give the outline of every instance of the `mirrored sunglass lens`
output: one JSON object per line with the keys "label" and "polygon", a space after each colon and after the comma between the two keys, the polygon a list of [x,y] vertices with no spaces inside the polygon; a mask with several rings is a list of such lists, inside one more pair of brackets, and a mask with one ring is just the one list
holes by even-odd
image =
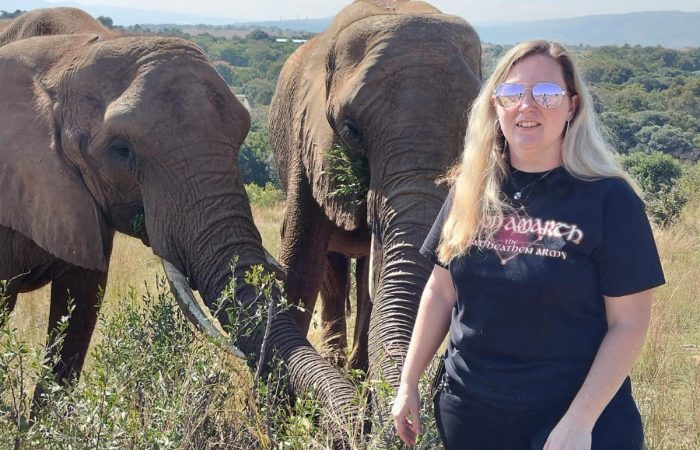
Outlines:
{"label": "mirrored sunglass lens", "polygon": [[496,91],[496,97],[502,107],[509,108],[514,106],[520,101],[524,94],[524,86],[517,84],[504,83],[499,85]]}
{"label": "mirrored sunglass lens", "polygon": [[556,84],[550,83],[537,83],[532,88],[532,93],[533,97],[538,104],[544,108],[556,108],[560,104],[563,97],[563,89]]}

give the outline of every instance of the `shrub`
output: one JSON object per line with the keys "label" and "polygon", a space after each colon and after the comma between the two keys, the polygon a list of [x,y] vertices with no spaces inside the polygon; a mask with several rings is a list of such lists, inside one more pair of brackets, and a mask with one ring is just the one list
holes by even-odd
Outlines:
{"label": "shrub", "polygon": [[667,227],[677,219],[687,201],[687,194],[678,182],[682,174],[682,164],[671,156],[660,152],[645,153],[641,152],[635,152],[621,157],[620,161],[623,167],[639,184],[645,194],[646,205],[647,211],[653,221],[663,227]]}
{"label": "shrub", "polygon": [[256,184],[251,183],[245,185],[245,187],[250,203],[255,206],[260,207],[271,207],[279,204],[284,201],[284,195],[282,191],[269,182],[263,187],[261,187]]}
{"label": "shrub", "polygon": [[251,128],[250,132],[240,150],[238,159],[242,178],[245,184],[252,183],[262,187],[269,183],[275,185],[279,185],[270,142],[268,126],[257,122],[253,122]]}

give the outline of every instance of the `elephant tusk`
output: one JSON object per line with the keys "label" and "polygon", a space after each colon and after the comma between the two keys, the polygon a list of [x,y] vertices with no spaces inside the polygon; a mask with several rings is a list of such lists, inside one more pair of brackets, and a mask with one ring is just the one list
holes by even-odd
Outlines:
{"label": "elephant tusk", "polygon": [[195,298],[184,275],[168,261],[161,258],[162,264],[172,292],[183,313],[187,318],[199,331],[207,334],[215,340],[227,343],[225,346],[227,350],[236,356],[245,359],[246,355],[232,343],[226,334],[218,330],[209,319]]}
{"label": "elephant tusk", "polygon": [[274,272],[276,277],[280,281],[284,281],[286,278],[286,272],[282,265],[265,249],[263,249],[265,256],[266,262],[270,265]]}
{"label": "elephant tusk", "polygon": [[382,239],[379,233],[375,231],[372,233],[369,263],[369,281],[368,279],[369,300],[373,301],[375,297],[376,283],[379,281],[383,256],[383,252]]}

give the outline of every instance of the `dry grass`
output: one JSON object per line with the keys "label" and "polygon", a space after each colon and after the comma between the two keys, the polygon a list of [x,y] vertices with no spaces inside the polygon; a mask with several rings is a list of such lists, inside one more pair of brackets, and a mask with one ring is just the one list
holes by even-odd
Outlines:
{"label": "dry grass", "polygon": [[[700,269],[700,200],[695,199],[685,212],[680,222],[669,230],[655,230],[656,237],[667,281],[666,285],[656,290],[652,322],[645,348],[632,374],[636,395],[644,421],[648,449],[686,449],[700,448]],[[109,314],[131,288],[142,294],[147,287],[154,288],[156,276],[163,276],[158,258],[138,241],[119,234],[115,242],[110,274],[102,314]],[[30,341],[38,345],[45,339],[49,289],[45,289],[21,296],[12,319],[24,337],[31,336]],[[279,255],[280,238],[279,233],[283,210],[283,205],[270,208],[253,208],[256,225],[260,231],[265,246],[273,256]],[[312,330],[310,338],[316,344],[320,339],[320,330]],[[92,344],[102,339],[99,328]],[[88,357],[87,368],[91,366]]]}
{"label": "dry grass", "polygon": [[263,246],[267,249],[269,253],[275,257],[278,257],[280,252],[280,226],[282,222],[284,210],[284,205],[280,204],[270,208],[262,208],[253,206],[252,209],[255,224],[259,231],[263,242]]}
{"label": "dry grass", "polygon": [[[164,277],[159,258],[138,240],[118,233],[115,239],[108,280],[103,302],[101,313],[108,314],[115,307],[118,302],[128,298],[127,294],[131,288],[138,293],[137,299],[148,289],[154,290],[157,276]],[[48,321],[50,286],[46,286],[42,289],[26,294],[21,294],[18,298],[17,305],[11,317],[11,324],[17,328],[22,338],[37,345],[41,345],[45,341]],[[102,338],[99,324],[91,343],[91,347]],[[89,368],[90,362],[89,355],[86,363]]]}
{"label": "dry grass", "polygon": [[700,269],[700,201],[696,200],[685,211],[679,223],[667,230],[656,230],[656,240],[661,256],[667,283],[656,290],[651,324],[646,345],[632,375],[635,385],[635,393],[644,421],[648,447],[656,449],[677,448],[689,449],[700,448]]}

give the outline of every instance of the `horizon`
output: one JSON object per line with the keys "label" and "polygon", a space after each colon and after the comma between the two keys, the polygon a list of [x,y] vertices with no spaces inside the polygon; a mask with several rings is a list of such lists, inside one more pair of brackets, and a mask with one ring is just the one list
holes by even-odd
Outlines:
{"label": "horizon", "polygon": [[[532,0],[496,0],[487,6],[482,2],[468,4],[458,0],[434,0],[428,2],[445,13],[457,15],[475,24],[565,19],[586,16],[663,11],[700,12],[700,3],[696,0],[669,0],[663,3],[663,9],[659,9],[658,0],[619,0],[615,3],[604,0],[592,0],[585,4],[570,0],[562,2],[553,0],[536,1]],[[146,7],[142,0],[43,0],[47,5],[72,3],[77,7],[107,7],[135,9],[149,13],[163,12],[192,15],[194,17],[208,16],[239,21],[273,21],[314,19],[325,19],[333,16],[352,1],[344,0],[285,0],[281,1],[265,0],[236,6],[222,0],[151,0]],[[36,9],[36,7],[27,8],[26,3],[38,3],[15,0],[0,0],[0,9],[10,10],[19,9]],[[275,11],[274,15],[263,11]],[[112,18],[119,24],[118,18]]]}

